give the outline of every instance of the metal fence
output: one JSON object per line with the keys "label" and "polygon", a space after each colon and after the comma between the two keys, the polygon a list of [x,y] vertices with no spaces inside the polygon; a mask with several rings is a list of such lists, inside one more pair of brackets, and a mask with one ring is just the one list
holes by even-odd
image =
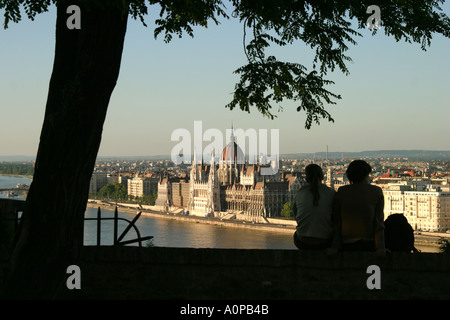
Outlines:
{"label": "metal fence", "polygon": [[[113,229],[113,245],[124,245],[138,242],[139,247],[141,247],[143,241],[149,240],[153,238],[153,236],[148,236],[142,237],[139,230],[135,224],[141,215],[142,212],[139,212],[131,221],[124,218],[118,217],[118,209],[116,205],[113,217],[101,217],[101,210],[99,206],[97,213],[97,217],[93,218],[84,218],[86,222],[86,220],[94,220],[97,222],[97,226],[96,237],[97,235],[96,243],[97,247],[101,245],[101,226],[102,220],[113,220],[114,224]],[[124,238],[131,228],[133,228],[138,238],[135,239],[123,241],[123,237]],[[120,235],[118,235],[118,224],[119,220],[128,222],[128,226],[124,229]]]}
{"label": "metal fence", "polygon": [[[137,243],[141,248],[143,241],[152,239],[154,236],[148,236],[142,237],[139,230],[136,225],[136,221],[140,218],[142,212],[139,212],[131,221],[125,218],[119,217],[117,205],[113,217],[102,217],[100,206],[98,209],[96,218],[88,218],[84,217],[85,221],[93,220],[97,222],[96,231],[96,245],[101,246],[101,229],[102,221],[109,220],[113,220],[113,245],[116,246]],[[5,199],[0,199],[0,244],[4,246],[11,245],[16,232],[17,232],[22,213],[25,206],[25,201]],[[129,240],[123,240],[124,238],[133,227],[137,238]],[[119,236],[119,220],[127,222],[129,223]]]}

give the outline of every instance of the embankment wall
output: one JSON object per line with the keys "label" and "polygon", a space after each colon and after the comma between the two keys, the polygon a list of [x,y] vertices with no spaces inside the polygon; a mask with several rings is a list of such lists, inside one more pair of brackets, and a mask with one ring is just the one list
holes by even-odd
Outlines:
{"label": "embankment wall", "polygon": [[[229,249],[151,248],[127,247],[84,247],[79,265],[81,270],[81,289],[61,292],[61,298],[88,299],[258,299],[281,299],[285,300],[298,299],[450,299],[450,255],[444,254],[423,253],[417,254],[393,253],[383,258],[378,257],[371,253],[343,253],[330,257],[321,252],[301,252],[294,250],[251,250]],[[367,270],[372,264],[380,267],[380,289],[369,289],[366,282],[372,274]]]}

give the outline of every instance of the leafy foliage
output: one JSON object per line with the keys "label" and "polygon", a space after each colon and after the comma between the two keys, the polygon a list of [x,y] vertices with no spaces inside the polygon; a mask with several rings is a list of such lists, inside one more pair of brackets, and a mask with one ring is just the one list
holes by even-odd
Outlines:
{"label": "leafy foliage", "polygon": [[[236,84],[233,99],[227,106],[231,109],[237,107],[250,113],[250,106],[255,106],[263,115],[274,118],[271,110],[273,103],[280,103],[287,99],[299,102],[297,111],[305,111],[307,115],[305,126],[308,130],[314,122],[319,124],[321,118],[334,121],[323,105],[337,104],[333,99],[340,99],[341,95],[333,94],[325,88],[334,83],[324,78],[328,71],[334,71],[337,66],[346,76],[350,73],[345,63],[352,61],[346,53],[349,44],[356,45],[355,36],[362,36],[359,32],[353,30],[349,21],[356,19],[360,29],[364,28],[367,18],[366,9],[371,3],[367,1],[318,0],[314,1],[255,0],[253,1],[232,1],[235,8],[233,13],[244,25],[244,48],[249,64],[236,70],[235,73],[240,75],[240,81]],[[393,35],[397,41],[402,39],[421,43],[423,49],[430,44],[432,32],[441,33],[448,38],[449,20],[445,14],[433,11],[441,10],[437,3],[444,1],[422,1],[421,3],[400,1],[378,1],[382,11],[383,27],[387,35]],[[304,65],[278,61],[274,56],[266,57],[265,50],[272,45],[283,46],[300,41],[315,51],[313,63],[313,71],[307,73]],[[253,38],[248,44],[245,42],[246,28],[251,30]]]}
{"label": "leafy foliage", "polygon": [[128,195],[126,186],[116,182],[105,185],[96,194],[92,194],[91,197],[98,199],[113,201],[120,202],[129,202],[145,204],[154,205],[157,198],[157,192],[153,192],[152,194],[144,195],[140,197],[133,197]]}
{"label": "leafy foliage", "polygon": [[157,26],[154,32],[155,38],[164,31],[165,37],[165,42],[170,42],[172,38],[172,34],[176,34],[181,38],[184,30],[189,36],[194,37],[192,26],[201,26],[206,28],[208,25],[208,20],[211,19],[214,23],[219,24],[218,18],[221,16],[227,18],[229,17],[225,12],[222,1],[220,0],[180,0],[158,1],[151,0],[150,3],[159,5],[161,9],[159,14],[160,18],[155,21]]}
{"label": "leafy foliage", "polygon": [[10,21],[17,23],[21,20],[20,8],[22,4],[29,19],[33,20],[36,15],[47,11],[51,3],[55,3],[55,1],[45,0],[22,0],[18,1],[4,0],[0,0],[0,9],[5,9],[4,18],[4,28],[6,29]]}
{"label": "leafy foliage", "polygon": [[123,185],[119,183],[115,182],[114,183],[108,184],[100,189],[97,194],[98,197],[106,199],[106,198],[111,199],[118,201],[123,201],[127,200],[128,197],[127,192],[127,188]]}
{"label": "leafy foliage", "polygon": [[34,168],[32,164],[33,163],[27,163],[13,162],[11,163],[0,163],[0,174],[24,175],[31,176],[34,174]]}
{"label": "leafy foliage", "polygon": [[155,205],[155,204],[157,197],[157,191],[154,192],[154,193],[146,195],[132,199],[133,202],[135,202],[148,205]]}
{"label": "leafy foliage", "polygon": [[[28,17],[33,20],[35,15],[46,11],[51,4],[61,5],[80,4],[96,9],[109,5],[119,6],[124,12],[141,21],[145,25],[144,19],[151,5],[159,8],[159,17],[155,22],[154,37],[164,34],[164,42],[170,42],[175,34],[180,38],[185,33],[193,38],[195,26],[207,27],[209,20],[219,25],[219,18],[237,18],[243,25],[243,45],[248,64],[233,71],[241,77],[235,87],[233,98],[226,106],[232,110],[237,107],[249,113],[253,106],[263,115],[272,119],[276,116],[272,110],[274,104],[278,104],[281,111],[281,103],[288,99],[298,103],[297,111],[305,111],[307,116],[305,126],[308,130],[315,123],[319,124],[322,118],[330,121],[334,121],[324,106],[333,105],[341,96],[328,91],[326,87],[335,83],[324,78],[328,72],[332,72],[338,67],[343,74],[349,75],[347,64],[351,59],[346,53],[349,44],[356,45],[355,37],[362,35],[352,27],[351,21],[356,20],[357,29],[364,29],[368,16],[366,9],[373,1],[332,0],[230,0],[231,10],[227,10],[222,0],[83,0],[75,1],[61,0],[0,0],[0,10],[4,8],[4,25],[6,29],[10,21],[17,22],[21,20],[20,7],[23,6]],[[434,33],[440,34],[448,38],[450,34],[450,20],[440,7],[444,0],[407,1],[401,0],[378,0],[376,4],[382,9],[382,28],[386,35],[411,43],[419,43],[424,51],[429,46]],[[312,70],[308,71],[306,67],[298,63],[279,61],[275,56],[266,54],[266,50],[272,46],[286,46],[300,41],[315,51]],[[251,32],[252,38],[247,44],[247,30]],[[374,28],[373,34],[379,32]]]}
{"label": "leafy foliage", "polygon": [[285,218],[293,218],[293,206],[291,202],[286,202],[283,206],[283,207],[281,211],[280,215]]}

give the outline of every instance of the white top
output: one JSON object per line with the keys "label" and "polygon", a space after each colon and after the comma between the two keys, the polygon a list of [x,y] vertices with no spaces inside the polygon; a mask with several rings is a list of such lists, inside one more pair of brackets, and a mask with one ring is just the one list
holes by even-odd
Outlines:
{"label": "white top", "polygon": [[297,235],[303,237],[312,237],[324,239],[331,239],[333,229],[332,222],[332,204],[335,193],[335,190],[323,184],[319,184],[319,192],[320,198],[318,202],[318,206],[313,206],[313,195],[309,188],[309,183],[300,189],[297,193],[293,205],[295,218],[297,222]]}

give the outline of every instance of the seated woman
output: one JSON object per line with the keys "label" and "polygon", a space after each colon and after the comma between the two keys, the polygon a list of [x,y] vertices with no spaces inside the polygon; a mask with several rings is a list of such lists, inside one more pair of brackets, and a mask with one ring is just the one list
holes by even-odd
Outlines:
{"label": "seated woman", "polygon": [[335,229],[332,246],[333,250],[354,251],[377,251],[380,255],[385,255],[384,230],[384,198],[382,189],[369,183],[369,175],[372,170],[369,164],[362,160],[356,160],[351,162],[346,171],[346,175],[351,184],[340,187],[336,193],[333,208],[335,225]]}
{"label": "seated woman", "polygon": [[307,184],[298,191],[294,200],[293,206],[293,210],[297,224],[296,231],[294,234],[294,243],[300,250],[323,250],[329,248],[331,243],[333,229],[332,218],[332,204],[335,191],[322,183],[324,176],[321,167],[315,164],[310,164],[305,169]]}

